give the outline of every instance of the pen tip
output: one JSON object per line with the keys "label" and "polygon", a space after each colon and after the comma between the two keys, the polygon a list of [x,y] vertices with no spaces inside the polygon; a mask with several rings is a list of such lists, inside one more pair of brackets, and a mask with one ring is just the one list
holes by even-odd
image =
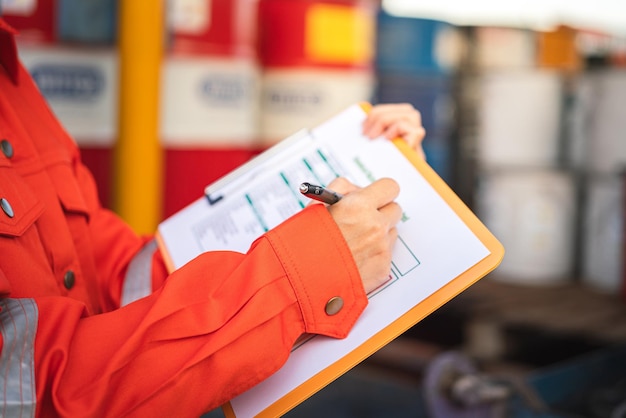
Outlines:
{"label": "pen tip", "polygon": [[300,192],[302,193],[306,193],[308,191],[309,187],[308,183],[302,183],[300,186]]}

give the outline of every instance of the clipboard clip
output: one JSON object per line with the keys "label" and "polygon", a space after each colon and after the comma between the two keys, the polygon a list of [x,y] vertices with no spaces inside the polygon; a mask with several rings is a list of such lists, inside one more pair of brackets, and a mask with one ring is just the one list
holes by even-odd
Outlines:
{"label": "clipboard clip", "polygon": [[296,142],[301,141],[302,146],[310,144],[302,139],[307,138],[312,139],[311,132],[307,129],[302,129],[284,139],[242,165],[205,188],[204,194],[208,202],[211,206],[223,200],[225,196],[226,192],[230,192],[248,184],[250,180],[257,176],[263,169],[271,159],[279,155],[290,148],[296,151],[301,147],[293,147]]}
{"label": "clipboard clip", "polygon": [[224,195],[210,195],[205,193],[205,196],[210,205],[213,205],[222,200],[223,196]]}

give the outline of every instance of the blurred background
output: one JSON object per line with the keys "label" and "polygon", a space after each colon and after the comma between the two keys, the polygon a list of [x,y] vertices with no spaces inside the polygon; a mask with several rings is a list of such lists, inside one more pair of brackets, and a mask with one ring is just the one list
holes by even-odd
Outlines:
{"label": "blurred background", "polygon": [[626,417],[626,299],[624,256],[626,249],[626,2],[614,0],[498,2],[494,1],[340,0],[175,0],[148,2],[113,0],[0,0],[3,18],[18,30],[18,53],[55,112],[81,148],[84,161],[95,175],[103,204],[119,213],[140,233],[152,233],[158,222],[200,197],[205,186],[283,138],[304,127],[313,127],[355,102],[410,102],[421,112],[427,135],[424,144],[428,162],[501,241],[508,252],[498,269],[290,413],[293,417],[492,417]]}

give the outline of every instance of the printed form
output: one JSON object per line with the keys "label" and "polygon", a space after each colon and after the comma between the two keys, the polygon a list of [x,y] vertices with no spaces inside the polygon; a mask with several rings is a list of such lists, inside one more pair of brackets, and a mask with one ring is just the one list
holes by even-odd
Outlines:
{"label": "printed form", "polygon": [[313,376],[347,355],[389,324],[490,254],[485,246],[390,140],[382,138],[371,140],[362,135],[361,125],[366,113],[358,106],[353,106],[329,121],[299,137],[293,144],[259,162],[253,162],[233,180],[222,184],[219,188],[207,189],[213,204],[206,198],[200,199],[159,226],[160,238],[164,243],[176,269],[204,251],[227,250],[245,252],[255,239],[310,203],[299,191],[299,183],[306,182],[328,185],[336,176],[345,176],[357,185],[364,186],[379,178],[390,177],[398,182],[401,190],[397,200],[403,211],[403,217],[398,226],[399,237],[393,253],[391,280],[369,295],[370,303],[346,339],[341,340],[315,336],[296,346],[285,365],[276,373],[260,384],[231,401],[231,406],[236,416],[255,416]]}

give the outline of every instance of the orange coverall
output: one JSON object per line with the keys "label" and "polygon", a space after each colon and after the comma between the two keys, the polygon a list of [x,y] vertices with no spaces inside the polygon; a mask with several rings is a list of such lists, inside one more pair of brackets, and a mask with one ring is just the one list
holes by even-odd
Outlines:
{"label": "orange coverall", "polygon": [[[0,18],[0,253],[0,416],[42,417],[161,416],[195,417],[220,405],[270,375],[284,363],[295,340],[304,332],[344,338],[368,302],[354,260],[336,224],[323,205],[313,205],[257,240],[247,254],[223,252],[205,253],[169,276],[151,237],[138,237],[120,219],[100,205],[93,179],[80,161],[79,150],[54,117],[28,73],[18,61],[13,30]],[[342,310],[331,317],[324,312],[327,301],[338,295],[346,302]]]}

